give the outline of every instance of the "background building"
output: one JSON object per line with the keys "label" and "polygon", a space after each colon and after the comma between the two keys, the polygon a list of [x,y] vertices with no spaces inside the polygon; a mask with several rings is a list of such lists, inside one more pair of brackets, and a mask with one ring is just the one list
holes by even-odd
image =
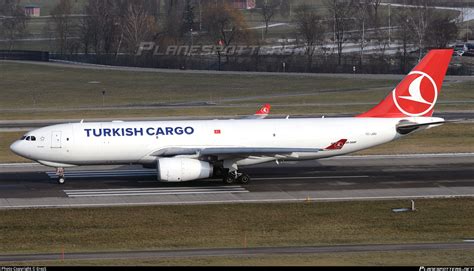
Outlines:
{"label": "background building", "polygon": [[33,17],[39,17],[40,15],[40,7],[35,5],[27,5],[24,7],[25,15]]}
{"label": "background building", "polygon": [[234,8],[243,9],[254,9],[256,6],[256,0],[232,0],[232,4]]}

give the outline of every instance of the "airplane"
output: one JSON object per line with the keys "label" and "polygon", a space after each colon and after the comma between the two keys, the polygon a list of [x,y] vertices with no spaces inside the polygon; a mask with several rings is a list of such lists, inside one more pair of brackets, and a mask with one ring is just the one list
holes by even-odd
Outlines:
{"label": "airplane", "polygon": [[430,51],[417,65],[379,104],[366,112],[353,117],[276,119],[194,120],[171,121],[87,122],[60,124],[37,129],[29,132],[10,146],[11,150],[18,155],[57,169],[58,183],[65,183],[64,168],[87,165],[104,165],[139,164],[145,167],[156,168],[157,181],[168,182],[182,182],[221,176],[225,184],[241,183],[246,185],[251,180],[249,175],[238,170],[241,166],[252,165],[269,162],[311,160],[342,155],[358,151],[396,140],[414,132],[438,126],[444,123],[444,119],[432,116],[435,104],[453,52],[453,49],[438,49]]}
{"label": "airplane", "polygon": [[248,117],[246,118],[253,119],[263,119],[267,117],[270,113],[271,107],[271,105],[267,103],[268,104],[264,104],[259,110],[258,109],[254,115]]}

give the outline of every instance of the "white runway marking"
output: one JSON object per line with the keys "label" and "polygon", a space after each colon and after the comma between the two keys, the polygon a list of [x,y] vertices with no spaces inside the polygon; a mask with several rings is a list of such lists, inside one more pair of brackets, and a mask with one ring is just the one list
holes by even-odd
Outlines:
{"label": "white runway marking", "polygon": [[98,197],[121,196],[138,196],[161,195],[178,195],[201,194],[211,194],[234,193],[245,193],[250,192],[244,188],[240,186],[213,186],[211,187],[175,187],[153,188],[135,188],[113,189],[93,189],[71,190],[64,190],[64,191],[68,197]]}
{"label": "white runway marking", "polygon": [[[447,157],[445,158],[452,157],[474,157],[474,152],[464,152],[459,153],[437,153],[415,154],[406,154],[384,155],[351,155],[339,156],[328,158],[320,159],[323,160],[331,160],[350,159],[348,160],[355,159],[381,159],[390,158],[388,159],[395,158],[442,158]],[[33,162],[35,163],[0,163],[0,167],[26,167],[26,168],[34,166],[42,166],[41,164]],[[293,161],[288,161],[284,163],[290,164],[297,163]]]}
{"label": "white runway marking", "polygon": [[[156,170],[140,169],[138,170],[112,170],[108,171],[102,170],[91,170],[85,171],[87,170],[77,171],[65,171],[65,178],[86,178],[109,177],[122,177],[145,176],[156,176]],[[57,178],[56,172],[45,172],[51,178]]]}
{"label": "white runway marking", "polygon": [[334,179],[353,178],[367,178],[371,176],[363,175],[350,175],[346,176],[342,175],[340,176],[308,176],[304,177],[298,176],[294,177],[290,176],[286,177],[278,177],[252,178],[252,180],[280,180],[299,179]]}
{"label": "white runway marking", "polygon": [[[138,170],[113,170],[107,171],[103,170],[77,171],[73,171],[65,172],[65,178],[87,178],[110,177],[129,177],[142,176],[140,177],[149,176],[156,176],[156,170],[144,169],[140,169]],[[276,180],[299,179],[333,179],[356,178],[366,178],[371,177],[366,175],[346,175],[332,176],[298,176],[276,177],[256,177],[251,179],[256,180]],[[45,172],[51,178],[57,178],[56,172]]]}
{"label": "white runway marking", "polygon": [[448,198],[459,198],[474,197],[474,194],[468,194],[462,195],[429,195],[407,196],[397,196],[375,197],[350,197],[328,198],[317,198],[273,199],[268,199],[254,200],[250,199],[246,200],[226,200],[206,201],[208,200],[200,201],[177,201],[163,202],[159,201],[153,202],[148,201],[144,202],[123,202],[101,203],[66,203],[46,204],[42,203],[36,204],[7,205],[0,208],[4,209],[13,209],[36,208],[60,208],[83,207],[104,207],[127,206],[142,206],[165,205],[191,205],[214,204],[246,203],[271,203],[294,202],[306,202],[310,201],[319,202],[329,201],[327,202],[338,201],[369,200],[381,200],[404,199],[425,199]]}

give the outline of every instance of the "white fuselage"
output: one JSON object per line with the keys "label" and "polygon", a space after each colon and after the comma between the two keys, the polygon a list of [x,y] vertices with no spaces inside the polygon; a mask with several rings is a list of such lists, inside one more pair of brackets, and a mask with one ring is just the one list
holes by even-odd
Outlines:
{"label": "white fuselage", "polygon": [[294,153],[283,156],[250,156],[236,161],[240,165],[256,164],[277,159],[290,160],[316,159],[350,153],[388,142],[401,137],[396,131],[396,125],[402,119],[423,123],[432,122],[440,119],[428,117],[405,118],[320,118],[225,120],[167,121],[120,122],[74,123],[55,125],[30,131],[26,136],[35,136],[35,141],[18,140],[12,146],[12,150],[20,155],[49,166],[58,167],[86,165],[125,164],[151,164],[157,159],[152,154],[162,149],[173,147],[185,148],[190,147],[204,148],[209,147],[249,147],[324,148],[342,138],[348,141],[341,150],[322,151],[311,153]]}

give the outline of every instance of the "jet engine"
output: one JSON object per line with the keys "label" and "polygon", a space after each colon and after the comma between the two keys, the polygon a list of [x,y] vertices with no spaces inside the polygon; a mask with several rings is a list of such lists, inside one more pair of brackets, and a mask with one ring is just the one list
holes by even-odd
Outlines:
{"label": "jet engine", "polygon": [[213,173],[213,167],[210,163],[202,161],[196,159],[186,158],[161,158],[157,160],[157,178],[159,181],[170,182],[178,182],[189,181],[198,179],[202,179],[211,177]]}

